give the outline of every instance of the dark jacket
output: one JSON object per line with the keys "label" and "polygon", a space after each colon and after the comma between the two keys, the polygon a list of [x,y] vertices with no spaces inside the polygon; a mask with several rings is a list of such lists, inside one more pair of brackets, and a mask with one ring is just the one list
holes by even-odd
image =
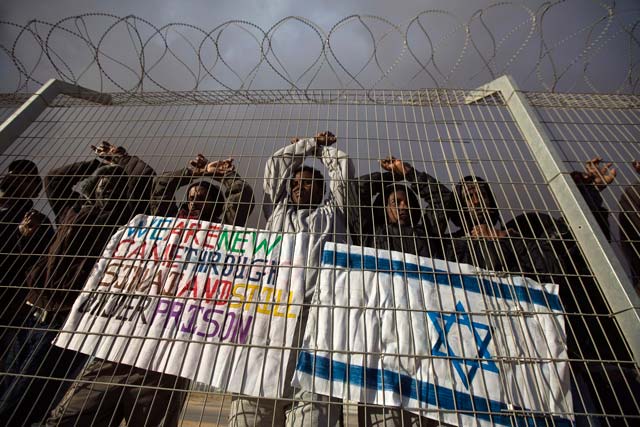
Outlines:
{"label": "dark jacket", "polygon": [[[351,227],[353,231],[352,236],[355,243],[363,246],[409,253],[420,256],[442,258],[442,245],[438,239],[447,228],[445,209],[451,196],[451,191],[428,174],[414,169],[405,177],[406,182],[397,180],[391,172],[377,172],[362,176],[352,183],[352,192],[356,194],[357,206],[352,216]],[[411,225],[392,224],[387,221],[385,207],[389,194],[397,190],[404,190],[408,197],[410,206]],[[424,201],[424,206],[421,210],[417,195]]]}
{"label": "dark jacket", "polygon": [[[147,193],[152,181],[153,169],[137,157],[125,156],[117,160],[117,164],[122,170],[121,176],[114,176],[110,179],[126,179],[125,194],[118,195],[118,202],[105,208],[92,199],[95,182],[99,177],[99,168],[105,165],[96,160],[74,163],[51,171],[45,179],[45,189],[58,223],[58,228],[45,257],[38,262],[28,275],[27,284],[32,288],[27,297],[27,302],[50,311],[63,312],[70,310],[78,294],[87,280],[96,261],[101,255],[112,235],[133,216],[147,210],[147,199],[135,199],[129,195]],[[73,189],[80,183],[84,194]]]}
{"label": "dark jacket", "polygon": [[10,208],[0,208],[0,300],[4,306],[0,308],[0,325],[9,325],[21,323],[19,312],[24,309],[24,300],[28,291],[24,284],[28,271],[45,252],[54,234],[53,227],[47,219],[35,230],[34,234],[28,237],[21,234],[19,228],[21,221],[32,208],[34,203],[30,200],[25,200],[21,204]]}
{"label": "dark jacket", "polygon": [[605,298],[591,272],[589,265],[564,219],[556,219],[546,214],[531,212],[519,215],[507,223],[507,227],[517,230],[527,239],[543,243],[550,246],[552,252],[544,255],[558,261],[557,266],[549,281],[559,285],[559,294],[567,321],[566,328],[569,357],[580,359],[612,359],[629,360],[629,354],[620,331],[612,317]]}
{"label": "dark jacket", "polygon": [[499,229],[500,215],[493,193],[488,183],[478,177],[465,177],[462,182],[456,185],[455,191],[457,206],[453,202],[449,208],[452,222],[460,228],[449,235],[445,242],[445,258],[449,261],[473,265],[482,269],[513,274],[525,275],[541,283],[549,282],[552,274],[559,268],[551,246],[548,242],[525,237],[516,230],[507,228],[508,236],[494,239],[472,237],[469,233],[473,225],[466,211],[465,198],[462,193],[462,185],[464,181],[476,182],[485,196],[486,210],[485,219],[490,222],[489,226]]}
{"label": "dark jacket", "polygon": [[[232,172],[222,177],[210,177],[222,183],[226,190],[222,195],[219,189],[212,185],[209,194],[209,199],[217,202],[217,207],[210,218],[198,218],[202,220],[231,225],[245,226],[254,206],[254,196],[253,189],[241,177],[237,172]],[[152,211],[153,215],[174,217],[183,216],[187,209],[185,205],[177,206],[175,199],[175,193],[179,188],[189,184],[196,178],[190,169],[185,168],[158,176],[155,180],[152,197]],[[188,188],[198,185],[197,181]]]}
{"label": "dark jacket", "polygon": [[621,237],[622,241],[622,246],[630,266],[632,275],[633,282],[637,289],[640,290],[640,181],[626,188],[620,199],[620,205],[621,211],[619,215]]}
{"label": "dark jacket", "polygon": [[469,237],[461,230],[452,234],[446,239],[445,248],[445,257],[447,261],[473,265],[480,268],[493,271],[527,276],[541,283],[551,282],[550,276],[559,269],[551,247],[547,242],[525,238],[512,230],[508,230],[508,236],[494,239]]}

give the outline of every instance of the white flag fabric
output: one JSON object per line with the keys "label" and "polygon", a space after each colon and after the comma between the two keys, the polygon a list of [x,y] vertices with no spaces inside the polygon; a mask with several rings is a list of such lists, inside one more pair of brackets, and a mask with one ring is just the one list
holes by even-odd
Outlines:
{"label": "white flag fabric", "polygon": [[302,254],[307,240],[305,234],[287,235],[193,220],[140,215],[113,236],[79,296],[55,344],[107,360],[188,378],[211,385],[222,391],[273,398],[281,396],[288,356],[304,293],[303,268],[294,268],[294,263],[304,266],[305,260],[296,258],[294,254]]}
{"label": "white flag fabric", "polygon": [[328,243],[324,247],[321,275],[306,327],[303,348],[299,356],[293,384],[306,390],[347,400],[402,408],[423,415],[454,425],[572,426],[572,410],[563,315],[556,284],[541,284],[523,277],[503,277],[474,267],[395,252]]}

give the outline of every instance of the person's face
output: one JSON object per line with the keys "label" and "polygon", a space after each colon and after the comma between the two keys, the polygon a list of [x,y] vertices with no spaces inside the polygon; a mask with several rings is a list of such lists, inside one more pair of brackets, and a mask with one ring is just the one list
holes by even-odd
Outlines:
{"label": "person's face", "polygon": [[410,223],[410,207],[407,195],[405,191],[396,191],[388,196],[386,210],[388,222],[394,224],[405,225]]}
{"label": "person's face", "polygon": [[476,223],[483,224],[487,224],[489,220],[488,199],[486,192],[481,186],[476,183],[465,183],[463,193],[466,209]]}
{"label": "person's face", "polygon": [[207,204],[207,197],[208,193],[207,188],[200,186],[195,186],[188,189],[187,199],[188,203],[187,204],[189,211],[194,212],[200,211],[200,212],[204,211]]}
{"label": "person's face", "polygon": [[116,176],[104,176],[99,179],[95,189],[95,198],[100,205],[105,206],[111,206],[119,201],[120,197],[123,197],[124,182],[123,178]]}
{"label": "person's face", "polygon": [[312,171],[301,171],[295,174],[291,187],[291,197],[293,202],[298,205],[310,205],[317,206],[322,202],[323,192],[323,182],[317,179],[314,179]]}

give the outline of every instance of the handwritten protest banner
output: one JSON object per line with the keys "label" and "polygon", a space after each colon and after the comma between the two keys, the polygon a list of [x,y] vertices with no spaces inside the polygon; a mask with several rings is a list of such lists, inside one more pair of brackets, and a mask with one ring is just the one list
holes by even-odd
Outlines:
{"label": "handwritten protest banner", "polygon": [[424,415],[454,425],[488,425],[572,426],[572,405],[562,312],[557,285],[543,285],[522,277],[504,277],[469,266],[395,252],[328,243],[324,247],[322,267],[315,300],[317,304],[310,311],[293,383],[306,390],[343,399],[372,404],[400,407]]}
{"label": "handwritten protest banner", "polygon": [[188,378],[209,384],[221,390],[256,396],[279,397],[283,385],[288,354],[304,293],[303,268],[296,268],[295,263],[304,266],[304,260],[295,260],[295,253],[302,253],[307,239],[304,235],[285,235],[194,220],[146,216],[138,216],[113,236],[76,301],[63,329],[55,341],[56,345],[96,356],[103,359]]}

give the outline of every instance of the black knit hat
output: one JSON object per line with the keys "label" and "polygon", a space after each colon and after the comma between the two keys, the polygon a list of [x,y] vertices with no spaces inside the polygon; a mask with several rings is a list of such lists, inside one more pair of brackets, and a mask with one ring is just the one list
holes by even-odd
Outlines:
{"label": "black knit hat", "polygon": [[[14,197],[26,197],[30,198],[35,197],[42,191],[43,183],[42,179],[39,174],[38,167],[33,161],[25,159],[19,159],[11,162],[5,174],[0,180],[0,186],[4,192],[11,188],[22,194],[14,194]],[[16,190],[21,187],[23,190]],[[26,188],[23,184],[27,184]]]}
{"label": "black knit hat", "polygon": [[8,173],[16,175],[39,175],[38,167],[33,161],[25,159],[19,159],[11,162],[8,168]]}

